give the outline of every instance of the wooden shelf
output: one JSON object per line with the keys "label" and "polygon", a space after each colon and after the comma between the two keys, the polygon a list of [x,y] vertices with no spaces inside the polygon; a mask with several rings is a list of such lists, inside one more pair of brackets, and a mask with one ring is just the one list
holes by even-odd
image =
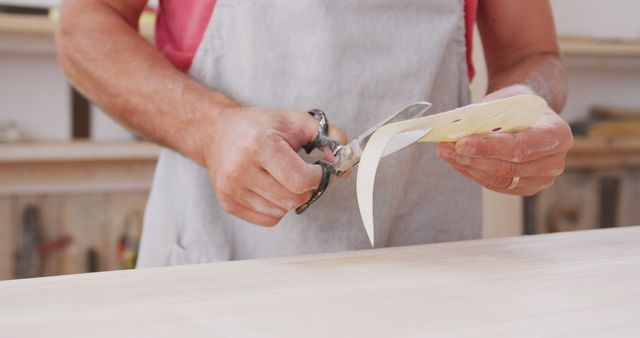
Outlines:
{"label": "wooden shelf", "polygon": [[569,56],[601,56],[640,57],[640,41],[634,42],[616,42],[600,41],[584,38],[573,38],[561,37],[559,40],[560,48],[564,55]]}
{"label": "wooden shelf", "polygon": [[[0,33],[24,34],[39,35],[53,35],[58,21],[58,9],[52,9],[49,16],[37,15],[10,14],[0,13]],[[149,40],[153,39],[155,27],[156,15],[154,12],[147,11],[140,17],[139,26],[139,30],[142,36]]]}
{"label": "wooden shelf", "polygon": [[636,136],[630,136],[628,137],[576,137],[574,145],[567,155],[566,166],[567,170],[603,170],[633,168],[640,168],[640,137]]}
{"label": "wooden shelf", "polygon": [[104,161],[133,160],[153,160],[157,159],[161,148],[151,143],[141,142],[99,142],[77,141],[75,142],[42,142],[6,144],[0,144],[0,163],[48,162]]}
{"label": "wooden shelf", "polygon": [[138,142],[61,142],[59,143],[25,143],[0,145],[0,196],[27,196],[42,195],[115,192],[132,191],[146,191],[150,188],[160,147],[148,143]]}
{"label": "wooden shelf", "polygon": [[574,144],[569,154],[580,154],[609,153],[614,152],[619,153],[623,152],[640,153],[640,137],[636,136],[631,136],[627,137],[576,137]]}
{"label": "wooden shelf", "polygon": [[37,15],[24,15],[0,13],[0,33],[11,33],[28,34],[49,35],[53,34],[55,26],[54,22],[47,16]]}

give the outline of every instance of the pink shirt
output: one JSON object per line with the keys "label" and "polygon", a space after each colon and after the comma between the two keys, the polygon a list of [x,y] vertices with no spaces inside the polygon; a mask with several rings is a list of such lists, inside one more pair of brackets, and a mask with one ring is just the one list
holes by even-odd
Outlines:
{"label": "pink shirt", "polygon": [[[217,0],[208,0],[192,1],[187,4],[183,1],[177,0],[160,0],[160,5],[158,11],[158,17],[156,25],[156,44],[159,50],[178,68],[187,73],[203,36],[215,6]],[[466,38],[467,50],[467,61],[470,80],[474,75],[474,69],[471,60],[473,27],[476,17],[478,0],[466,0],[465,5]]]}

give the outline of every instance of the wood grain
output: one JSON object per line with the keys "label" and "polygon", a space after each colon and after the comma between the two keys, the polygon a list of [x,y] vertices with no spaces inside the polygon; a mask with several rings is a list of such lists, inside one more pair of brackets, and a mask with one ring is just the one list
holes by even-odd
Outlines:
{"label": "wood grain", "polygon": [[640,337],[640,227],[621,228],[479,241],[462,242],[285,258],[89,274],[0,282],[0,337],[113,337],[117,336],[188,337],[606,337]]}

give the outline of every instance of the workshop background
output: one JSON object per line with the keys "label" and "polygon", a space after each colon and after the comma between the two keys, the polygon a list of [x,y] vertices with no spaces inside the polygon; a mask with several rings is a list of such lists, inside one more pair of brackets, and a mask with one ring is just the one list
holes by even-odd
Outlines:
{"label": "workshop background", "polygon": [[[59,0],[0,1],[0,280],[7,279],[129,268],[134,266],[145,205],[159,148],[136,138],[71,88],[56,61],[53,37]],[[560,43],[568,73],[569,97],[562,116],[571,123],[576,142],[567,159],[567,169],[553,187],[533,197],[522,199],[484,191],[483,237],[494,237],[640,224],[640,22],[636,17],[640,10],[640,2],[633,0],[552,0]],[[480,100],[486,88],[486,72],[477,32],[474,53],[477,75],[471,86],[474,100]],[[140,32],[151,41],[155,17],[151,8],[140,20]]]}

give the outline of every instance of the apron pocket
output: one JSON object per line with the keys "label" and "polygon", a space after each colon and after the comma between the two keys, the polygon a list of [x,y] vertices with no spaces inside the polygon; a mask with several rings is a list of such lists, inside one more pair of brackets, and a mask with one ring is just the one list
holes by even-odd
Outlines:
{"label": "apron pocket", "polygon": [[193,264],[208,263],[214,261],[206,256],[189,250],[178,243],[174,243],[171,249],[169,257],[169,265],[180,265]]}

